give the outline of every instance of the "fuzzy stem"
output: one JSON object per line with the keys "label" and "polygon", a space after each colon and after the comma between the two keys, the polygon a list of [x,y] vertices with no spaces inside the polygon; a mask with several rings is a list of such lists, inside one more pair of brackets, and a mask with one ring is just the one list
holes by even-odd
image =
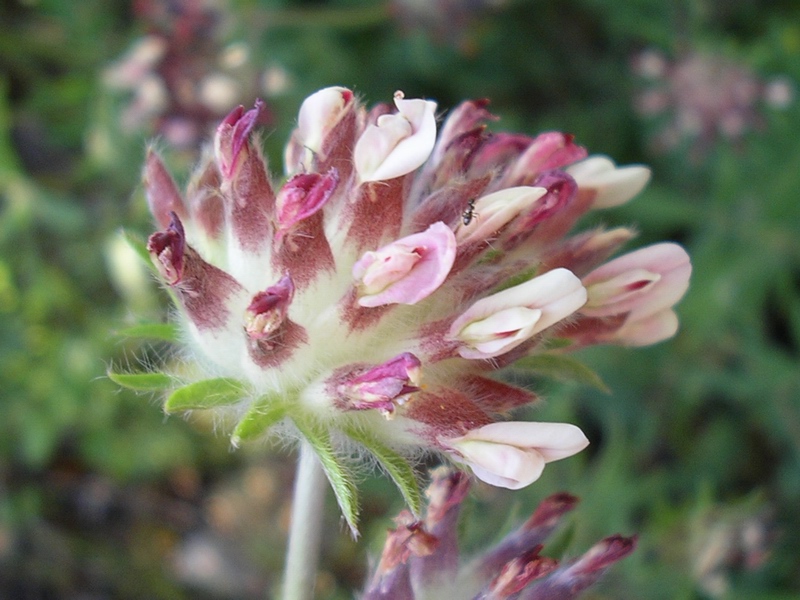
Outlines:
{"label": "fuzzy stem", "polygon": [[303,441],[301,445],[295,482],[287,556],[284,577],[283,600],[312,600],[319,557],[322,526],[323,504],[327,483],[326,478],[315,452],[307,442]]}

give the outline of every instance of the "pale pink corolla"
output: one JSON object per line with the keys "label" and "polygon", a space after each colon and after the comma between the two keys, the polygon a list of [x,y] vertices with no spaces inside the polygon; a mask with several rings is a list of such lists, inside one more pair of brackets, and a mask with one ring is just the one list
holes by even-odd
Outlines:
{"label": "pale pink corolla", "polygon": [[640,320],[672,306],[679,301],[688,288],[691,269],[690,257],[682,247],[673,243],[659,243],[635,251],[608,262],[588,274],[583,280],[589,298],[580,313],[594,318],[629,313],[629,321]]}
{"label": "pale pink corolla", "polygon": [[306,98],[302,105],[298,114],[298,125],[292,137],[292,142],[286,148],[285,162],[287,169],[296,170],[305,162],[310,164],[312,157],[322,151],[323,141],[343,116],[347,107],[354,98],[352,91],[342,87],[335,86],[322,89]]}
{"label": "pale pink corolla", "polygon": [[632,165],[619,167],[608,157],[596,155],[574,164],[565,169],[578,183],[580,193],[589,195],[592,202],[591,207],[597,209],[608,208],[622,205],[637,195],[648,184],[651,174],[650,169],[642,165]]}
{"label": "pale pink corolla", "polygon": [[498,356],[516,347],[540,332],[574,313],[586,303],[586,291],[579,278],[567,269],[558,268],[530,280],[477,301],[452,323],[447,338],[463,343],[457,350],[462,357],[470,359],[486,359]]}
{"label": "pale pink corolla", "polygon": [[433,293],[442,283],[449,273],[456,255],[456,240],[452,230],[440,221],[433,224],[425,231],[402,238],[376,251],[367,251],[353,267],[353,276],[357,282],[360,306],[373,307],[390,304],[415,304]]}
{"label": "pale pink corolla", "polygon": [[435,102],[418,99],[405,100],[402,92],[396,92],[394,98],[398,113],[381,115],[375,125],[369,125],[356,143],[353,156],[355,166],[360,182],[381,181],[392,179],[407,174],[421,166],[429,157],[436,141]]}
{"label": "pale pink corolla", "polygon": [[526,212],[541,198],[548,192],[542,187],[519,186],[505,189],[483,196],[475,201],[470,221],[465,225],[462,221],[456,228],[456,238],[460,244],[476,241],[485,240],[519,215]]}
{"label": "pale pink corolla", "polygon": [[609,341],[622,345],[635,347],[651,345],[673,337],[677,333],[679,322],[676,313],[669,307],[654,314],[632,319],[628,318],[621,328],[614,332],[610,337]]}
{"label": "pale pink corolla", "polygon": [[510,489],[520,489],[536,481],[541,475],[546,463],[572,456],[586,447],[589,443],[582,431],[575,425],[559,423],[523,422],[497,422],[475,429],[460,437],[442,441],[445,446],[453,450],[453,459],[468,465],[477,477],[489,484]]}

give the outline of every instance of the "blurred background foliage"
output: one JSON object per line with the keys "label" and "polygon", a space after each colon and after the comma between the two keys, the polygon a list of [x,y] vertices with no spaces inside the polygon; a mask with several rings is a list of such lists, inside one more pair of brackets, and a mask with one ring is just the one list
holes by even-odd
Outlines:
{"label": "blurred background foliage", "polygon": [[[595,348],[579,357],[599,372],[611,394],[570,383],[533,381],[548,400],[535,410],[539,419],[577,422],[594,442],[584,455],[551,465],[539,483],[518,494],[478,487],[462,524],[467,548],[478,548],[521,519],[547,494],[564,489],[583,498],[559,547],[574,556],[605,535],[639,533],[640,548],[610,572],[595,598],[796,598],[800,591],[800,238],[800,101],[800,6],[792,0],[675,1],[527,0],[352,0],[310,1],[270,0],[3,0],[0,7],[0,598],[256,598],[279,581],[293,460],[280,450],[262,446],[230,452],[225,435],[202,418],[165,420],[156,399],[121,391],[104,376],[108,364],[139,366],[171,356],[167,347],[134,344],[116,333],[129,324],[165,316],[164,297],[118,243],[120,226],[146,236],[151,228],[139,182],[145,146],[153,140],[183,181],[210,127],[234,105],[264,97],[271,113],[263,141],[274,172],[280,173],[281,150],[303,97],[327,84],[352,87],[370,103],[388,100],[395,90],[435,99],[443,111],[467,98],[490,97],[501,129],[532,133],[552,128],[571,132],[592,151],[653,166],[652,185],[632,203],[600,214],[609,225],[639,224],[641,243],[670,238],[686,245],[695,262],[692,289],[678,309],[683,327],[675,339],[649,349]],[[348,540],[331,505],[319,598],[348,598],[362,584],[368,551],[376,554],[400,500],[390,484],[367,478],[363,544]]]}

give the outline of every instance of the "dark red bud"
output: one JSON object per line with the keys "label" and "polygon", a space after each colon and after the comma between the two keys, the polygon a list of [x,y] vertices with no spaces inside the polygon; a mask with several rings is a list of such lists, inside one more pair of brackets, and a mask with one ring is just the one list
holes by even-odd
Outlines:
{"label": "dark red bud", "polygon": [[183,226],[177,214],[174,211],[170,213],[171,221],[166,231],[153,233],[148,240],[147,248],[152,260],[165,282],[170,285],[175,285],[181,281],[183,274],[183,262],[185,246],[185,235]]}

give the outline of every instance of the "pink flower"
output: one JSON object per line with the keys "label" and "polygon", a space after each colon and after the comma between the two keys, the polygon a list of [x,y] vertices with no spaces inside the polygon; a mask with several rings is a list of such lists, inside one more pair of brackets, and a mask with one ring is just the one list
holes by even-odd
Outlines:
{"label": "pink flower", "polygon": [[541,187],[522,186],[518,187],[508,188],[483,196],[475,201],[469,219],[463,218],[456,230],[456,237],[460,244],[485,240],[489,238],[499,230],[521,214],[527,211],[542,197],[546,194],[547,190]]}
{"label": "pink flower", "polygon": [[519,489],[531,484],[540,477],[546,463],[572,456],[586,447],[589,442],[579,428],[571,424],[524,422],[504,422],[491,424],[469,431],[465,436],[441,441],[445,446],[452,449],[452,458],[469,466],[477,477],[490,484],[511,489]]}
{"label": "pink flower", "polygon": [[470,359],[488,359],[507,352],[547,328],[572,314],[583,306],[586,300],[586,291],[577,277],[565,268],[551,271],[524,283],[479,300],[453,322],[449,331],[449,337],[463,343],[458,352],[462,357]]}
{"label": "pink flower", "polygon": [[361,182],[380,181],[391,179],[407,174],[422,165],[427,159],[433,149],[436,139],[436,130],[435,115],[436,103],[418,99],[406,100],[401,92],[396,92],[394,98],[398,113],[380,115],[375,125],[369,125],[356,143],[353,158]]}
{"label": "pink flower", "polygon": [[327,158],[327,154],[331,149],[330,139],[351,114],[354,103],[354,95],[350,90],[340,87],[329,87],[318,91],[307,98],[301,106],[298,117],[298,125],[286,149],[285,164],[288,172],[292,173],[312,168],[316,162]]}
{"label": "pink flower", "polygon": [[663,341],[672,337],[677,333],[679,324],[677,315],[673,310],[668,308],[653,314],[633,319],[629,318],[620,328],[608,336],[608,340],[622,345],[633,346],[648,346]]}
{"label": "pink flower", "polygon": [[388,304],[415,304],[427,297],[437,289],[445,279],[450,271],[456,254],[456,241],[452,230],[439,221],[433,224],[424,232],[405,237],[376,251],[367,252],[353,267],[353,276],[359,284],[359,306],[372,307]]}
{"label": "pink flower", "polygon": [[276,199],[277,206],[278,236],[282,236],[300,222],[322,209],[333,193],[339,181],[338,171],[332,167],[325,175],[314,173],[301,173],[290,178],[282,188]]}
{"label": "pink flower", "polygon": [[336,372],[327,384],[340,403],[343,410],[379,410],[384,416],[391,417],[397,406],[401,406],[411,394],[419,390],[421,362],[415,355],[405,352],[380,365],[369,367],[354,365]]}
{"label": "pink flower", "polygon": [[648,182],[651,174],[650,169],[641,165],[632,165],[618,168],[612,160],[604,156],[592,156],[587,159],[569,166],[565,171],[577,181],[580,192],[591,202],[592,208],[598,209],[614,207],[625,203],[642,191]]}
{"label": "pink flower", "polygon": [[580,310],[583,315],[599,317],[628,313],[631,321],[639,320],[673,306],[680,300],[688,289],[691,267],[689,256],[681,246],[673,243],[660,243],[643,248],[617,258],[592,271],[582,280],[588,294],[587,304]]}

